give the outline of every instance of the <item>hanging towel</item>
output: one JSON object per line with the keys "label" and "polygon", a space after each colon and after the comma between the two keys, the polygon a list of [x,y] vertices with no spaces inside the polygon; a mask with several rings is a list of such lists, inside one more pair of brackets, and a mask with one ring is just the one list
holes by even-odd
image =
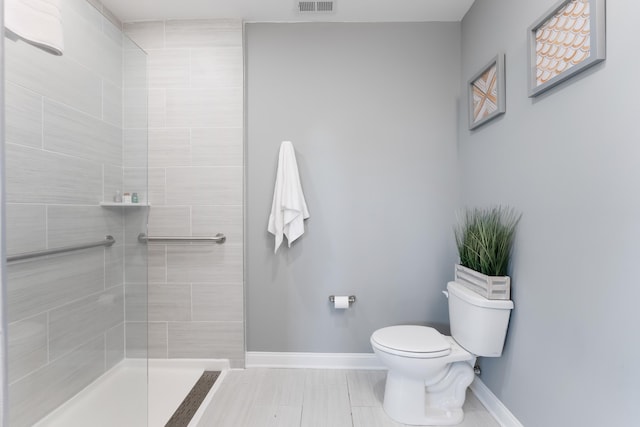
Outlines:
{"label": "hanging towel", "polygon": [[21,38],[26,42],[55,55],[62,55],[64,49],[63,42],[63,32],[62,28],[60,0],[5,0],[5,28],[11,33],[7,35],[12,39]]}
{"label": "hanging towel", "polygon": [[304,219],[309,218],[309,214],[300,182],[298,169],[293,146],[290,141],[283,141],[280,147],[279,156],[271,213],[269,218],[268,231],[275,236],[275,246],[274,253],[277,251],[283,240],[283,235],[287,237],[289,245],[304,233]]}

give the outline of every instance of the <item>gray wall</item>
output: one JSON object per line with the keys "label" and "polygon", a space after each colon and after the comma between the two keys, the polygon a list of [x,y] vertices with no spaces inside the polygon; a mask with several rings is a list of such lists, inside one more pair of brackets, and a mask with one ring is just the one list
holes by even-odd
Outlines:
{"label": "gray wall", "polygon": [[[228,236],[224,245],[149,245],[149,358],[226,358],[235,367],[244,367],[243,242],[243,67],[241,22],[232,20],[183,20],[124,24],[125,32],[148,53],[149,104],[149,200],[152,205],[149,216],[149,236],[209,236],[221,232]],[[143,317],[128,325],[127,334],[143,334]],[[127,298],[143,297],[146,288],[127,287]],[[137,139],[137,129],[125,133],[125,141]],[[130,308],[138,313],[135,303],[127,307],[127,321]],[[125,152],[125,167],[129,164]],[[135,163],[135,152],[131,160]]]}
{"label": "gray wall", "polygon": [[640,348],[638,336],[640,287],[630,273],[639,262],[640,202],[638,196],[640,145],[640,131],[637,125],[640,102],[634,91],[640,66],[637,51],[636,25],[631,17],[640,14],[639,3],[607,1],[607,38],[608,58],[606,62],[535,100],[527,99],[527,27],[556,2],[478,0],[462,22],[462,84],[500,50],[506,51],[507,115],[472,133],[467,130],[465,99],[461,101],[459,153],[463,202],[473,207],[505,202],[523,212],[514,253],[512,283],[515,306],[503,358],[481,360],[484,381],[525,426],[567,426],[638,425],[637,404],[640,400],[636,359]]}
{"label": "gray wall", "polygon": [[[456,102],[460,77],[460,25],[456,23],[419,24],[246,24],[247,88],[247,322],[247,342],[249,351],[370,352],[369,336],[378,327],[403,323],[425,323],[437,325],[447,324],[446,302],[440,292],[451,277],[455,256],[451,226],[457,199],[456,138]],[[303,186],[311,216],[306,222],[306,233],[289,248],[283,247],[273,255],[274,238],[266,230],[272,197],[280,141],[291,140],[295,148]],[[327,299],[330,295],[356,295],[357,301],[348,311],[332,311]]]}

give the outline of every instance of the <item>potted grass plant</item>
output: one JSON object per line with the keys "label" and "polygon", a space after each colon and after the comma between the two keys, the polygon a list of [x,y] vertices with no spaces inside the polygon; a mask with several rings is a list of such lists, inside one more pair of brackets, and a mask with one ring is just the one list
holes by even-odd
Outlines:
{"label": "potted grass plant", "polygon": [[493,208],[481,209],[467,209],[460,214],[454,232],[461,263],[455,266],[455,280],[489,299],[510,299],[510,279],[507,275],[515,233],[516,227],[521,217],[513,208],[498,206]]}

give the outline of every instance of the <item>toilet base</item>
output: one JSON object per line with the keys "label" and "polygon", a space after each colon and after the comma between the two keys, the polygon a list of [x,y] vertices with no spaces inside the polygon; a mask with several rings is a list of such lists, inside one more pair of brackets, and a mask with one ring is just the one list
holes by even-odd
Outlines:
{"label": "toilet base", "polygon": [[411,425],[454,425],[462,422],[464,415],[462,408],[465,400],[466,390],[474,378],[473,368],[467,362],[456,362],[451,364],[448,371],[443,379],[432,385],[426,387],[424,378],[411,378],[390,370],[387,375],[383,407],[386,413],[394,420],[401,423]]}

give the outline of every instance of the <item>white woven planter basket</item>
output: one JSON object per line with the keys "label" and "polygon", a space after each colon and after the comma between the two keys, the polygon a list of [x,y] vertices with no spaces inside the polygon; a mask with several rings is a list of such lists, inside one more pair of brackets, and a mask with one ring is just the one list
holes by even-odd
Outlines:
{"label": "white woven planter basket", "polygon": [[510,276],[488,276],[463,266],[455,264],[455,281],[467,287],[477,293],[488,299],[503,300],[510,300]]}

